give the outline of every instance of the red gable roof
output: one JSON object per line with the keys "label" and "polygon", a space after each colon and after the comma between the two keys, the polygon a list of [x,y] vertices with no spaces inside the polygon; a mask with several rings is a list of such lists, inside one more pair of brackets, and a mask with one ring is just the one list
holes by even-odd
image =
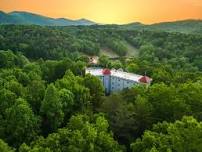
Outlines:
{"label": "red gable roof", "polygon": [[139,82],[146,83],[150,83],[151,82],[151,78],[150,78],[146,76],[142,76],[139,80]]}
{"label": "red gable roof", "polygon": [[103,69],[102,72],[103,75],[111,75],[111,73],[110,69]]}

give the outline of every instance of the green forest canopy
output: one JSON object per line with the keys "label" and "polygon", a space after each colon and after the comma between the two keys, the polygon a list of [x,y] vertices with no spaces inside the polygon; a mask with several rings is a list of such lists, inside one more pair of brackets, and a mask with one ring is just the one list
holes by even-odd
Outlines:
{"label": "green forest canopy", "polygon": [[[200,152],[202,145],[201,133],[202,107],[202,37],[198,35],[145,31],[139,30],[135,31],[114,29],[110,27],[101,26],[85,27],[53,27],[0,25],[0,145],[0,151],[5,152],[13,151],[26,152],[56,152],[60,151],[83,152],[121,152],[127,151],[136,152],[193,151]],[[119,69],[121,68],[129,72],[141,74],[145,73],[154,79],[150,87],[139,86],[135,86],[131,89],[127,89],[109,96],[104,96],[104,89],[100,81],[96,77],[89,75],[85,75],[85,67],[89,65],[88,55],[98,55],[101,47],[109,47],[122,57],[117,60],[112,60],[106,56],[100,56],[99,61],[99,66]],[[125,49],[122,42],[126,42],[139,49],[139,56],[127,58],[123,57]]]}

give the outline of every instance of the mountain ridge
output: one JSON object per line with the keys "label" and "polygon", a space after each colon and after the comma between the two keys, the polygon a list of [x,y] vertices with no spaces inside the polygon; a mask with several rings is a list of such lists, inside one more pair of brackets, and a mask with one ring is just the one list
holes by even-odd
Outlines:
{"label": "mountain ridge", "polygon": [[[51,26],[80,26],[99,25],[103,25],[110,28],[110,24],[100,24],[84,18],[74,20],[66,18],[53,18],[37,14],[24,11],[15,11],[7,13],[4,12],[0,10],[0,25],[3,24],[9,24],[26,25],[30,25]],[[202,34],[202,19],[187,19],[185,20],[172,21],[149,24],[144,24],[140,22],[134,22],[126,24],[121,25],[113,24],[111,26],[117,27],[121,29],[132,30],[140,29],[141,30],[163,31],[170,32],[176,32],[192,34]]]}
{"label": "mountain ridge", "polygon": [[176,21],[164,22],[149,24],[144,24],[137,22],[127,24],[123,25],[122,24],[122,28],[133,30],[131,29],[138,29],[147,30],[158,31],[175,32],[186,33],[191,34],[189,33],[196,34],[202,34],[202,19],[188,19],[184,20],[180,20]]}
{"label": "mountain ridge", "polygon": [[83,25],[87,26],[88,25],[92,25],[96,24],[95,22],[85,19],[82,18],[77,20],[73,20],[65,18],[53,18],[45,16],[38,14],[22,11],[15,11],[7,13],[0,11],[0,24],[23,24],[28,25],[32,24],[34,25],[51,26],[64,26],[79,25]]}

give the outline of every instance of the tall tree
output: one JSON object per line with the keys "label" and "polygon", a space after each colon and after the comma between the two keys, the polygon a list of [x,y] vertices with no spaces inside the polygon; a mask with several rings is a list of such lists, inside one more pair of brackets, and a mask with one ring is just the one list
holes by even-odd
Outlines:
{"label": "tall tree", "polygon": [[16,100],[16,101],[11,107],[6,110],[5,121],[5,140],[11,145],[15,146],[15,147],[20,145],[22,142],[28,143],[36,137],[39,127],[38,122],[39,124],[39,119],[33,114],[32,110],[27,102],[23,99],[20,98]]}
{"label": "tall tree", "polygon": [[89,88],[92,102],[93,109],[95,110],[99,108],[102,102],[102,98],[104,95],[104,88],[99,79],[91,75],[86,75],[84,79],[84,86],[88,88]]}
{"label": "tall tree", "polygon": [[55,84],[50,84],[47,88],[45,94],[44,99],[41,104],[40,112],[42,116],[42,129],[44,134],[46,135],[51,132],[55,131],[62,123],[63,122],[64,114],[62,108],[62,104],[60,100],[59,99],[59,94],[57,90],[54,85]]}
{"label": "tall tree", "polygon": [[37,114],[39,114],[40,109],[41,105],[41,103],[43,100],[45,92],[45,85],[43,81],[41,80],[35,80],[31,81],[26,88],[26,96],[27,100],[30,104],[32,107],[33,111]]}
{"label": "tall tree", "polygon": [[59,92],[59,96],[61,104],[62,104],[62,108],[64,113],[64,122],[65,126],[72,113],[74,113],[74,111],[73,107],[75,103],[74,102],[74,94],[69,90],[65,89],[61,89]]}

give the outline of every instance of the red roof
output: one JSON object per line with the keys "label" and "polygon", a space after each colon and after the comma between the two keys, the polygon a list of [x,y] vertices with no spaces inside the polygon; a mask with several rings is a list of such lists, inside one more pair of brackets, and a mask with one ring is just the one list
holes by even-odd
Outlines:
{"label": "red roof", "polygon": [[150,78],[146,76],[142,76],[139,80],[139,82],[146,83],[150,83],[151,82],[151,78]]}
{"label": "red roof", "polygon": [[111,75],[111,73],[110,69],[103,69],[102,74],[105,75]]}

